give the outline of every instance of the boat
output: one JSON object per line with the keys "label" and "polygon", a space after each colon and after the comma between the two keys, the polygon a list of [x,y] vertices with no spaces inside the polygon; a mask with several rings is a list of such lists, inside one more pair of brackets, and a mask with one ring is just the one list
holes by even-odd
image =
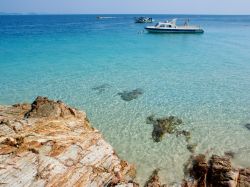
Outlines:
{"label": "boat", "polygon": [[193,25],[193,26],[188,24],[189,20],[186,20],[184,24],[180,26],[176,25],[177,19],[172,19],[174,20],[163,22],[159,22],[154,26],[146,26],[145,28],[148,32],[153,33],[204,33],[204,30],[198,26]]}
{"label": "boat", "polygon": [[111,19],[116,17],[112,17],[104,16],[106,17],[98,16],[97,15],[96,19]]}
{"label": "boat", "polygon": [[153,21],[153,19],[148,17],[136,17],[135,19],[135,23],[152,23]]}

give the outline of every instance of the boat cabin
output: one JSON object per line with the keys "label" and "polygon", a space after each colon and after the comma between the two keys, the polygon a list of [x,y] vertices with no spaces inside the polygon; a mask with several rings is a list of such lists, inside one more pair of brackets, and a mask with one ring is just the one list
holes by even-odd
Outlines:
{"label": "boat cabin", "polygon": [[173,19],[173,20],[169,22],[169,21],[164,22],[160,22],[155,25],[156,28],[176,28],[176,19]]}
{"label": "boat cabin", "polygon": [[157,28],[176,28],[176,25],[175,25],[168,23],[160,23],[162,22],[158,23],[154,26]]}

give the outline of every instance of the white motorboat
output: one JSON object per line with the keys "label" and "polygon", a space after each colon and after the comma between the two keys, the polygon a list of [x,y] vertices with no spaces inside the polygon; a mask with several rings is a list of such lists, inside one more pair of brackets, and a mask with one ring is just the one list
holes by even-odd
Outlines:
{"label": "white motorboat", "polygon": [[159,22],[154,26],[146,26],[145,28],[148,32],[157,33],[204,33],[204,30],[198,26],[193,26],[188,24],[188,21],[185,21],[184,25],[179,26],[177,25],[176,24],[177,19],[172,19],[174,20],[163,22]]}

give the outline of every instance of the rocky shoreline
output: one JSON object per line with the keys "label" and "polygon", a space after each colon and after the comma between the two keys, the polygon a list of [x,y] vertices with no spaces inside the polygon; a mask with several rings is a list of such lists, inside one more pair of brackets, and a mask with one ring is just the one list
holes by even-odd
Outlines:
{"label": "rocky shoreline", "polygon": [[[135,166],[119,158],[112,146],[105,141],[100,132],[92,127],[85,113],[64,104],[63,102],[50,100],[45,97],[37,97],[35,101],[31,104],[18,104],[11,106],[0,106],[0,186],[88,186],[92,187],[107,186],[121,186],[127,187],[140,186],[135,182],[136,170]],[[221,186],[230,187],[250,187],[250,168],[233,168],[229,156],[222,157],[214,155],[210,158],[206,158],[206,155],[192,155],[186,166],[186,178],[176,186],[189,187]],[[154,131],[153,135],[157,142],[168,129],[169,119],[159,120],[152,119],[150,123],[154,125]],[[150,177],[144,187],[155,187],[168,186],[161,183],[158,174],[160,172],[157,168]]]}

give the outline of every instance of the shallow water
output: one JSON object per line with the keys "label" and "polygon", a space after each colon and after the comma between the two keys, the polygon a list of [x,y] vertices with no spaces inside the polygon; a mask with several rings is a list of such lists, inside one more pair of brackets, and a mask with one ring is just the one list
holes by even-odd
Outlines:
{"label": "shallow water", "polygon": [[[202,35],[172,34],[167,35],[140,33],[145,25],[132,23],[134,15],[109,15],[114,18],[97,20],[95,15],[69,15],[65,16],[0,16],[0,104],[11,104],[21,102],[32,102],[37,95],[41,95],[62,100],[71,105],[85,110],[93,125],[99,129],[116,150],[120,157],[136,164],[138,171],[137,181],[143,183],[155,168],[160,168],[163,182],[171,183],[180,180],[183,176],[183,165],[188,159],[191,153],[187,150],[185,138],[168,135],[159,143],[154,142],[151,135],[154,126],[146,124],[146,119],[149,115],[164,116],[175,115],[182,119],[185,124],[178,128],[191,131],[191,142],[198,145],[195,153],[222,154],[226,151],[236,152],[234,164],[246,166],[250,166],[250,131],[243,126],[250,121],[250,16],[211,16],[153,15],[154,19],[159,20],[176,17],[181,18],[190,18],[193,24],[202,25],[206,32]],[[130,101],[124,101],[118,93],[128,92],[137,89],[143,90],[143,94]]]}

